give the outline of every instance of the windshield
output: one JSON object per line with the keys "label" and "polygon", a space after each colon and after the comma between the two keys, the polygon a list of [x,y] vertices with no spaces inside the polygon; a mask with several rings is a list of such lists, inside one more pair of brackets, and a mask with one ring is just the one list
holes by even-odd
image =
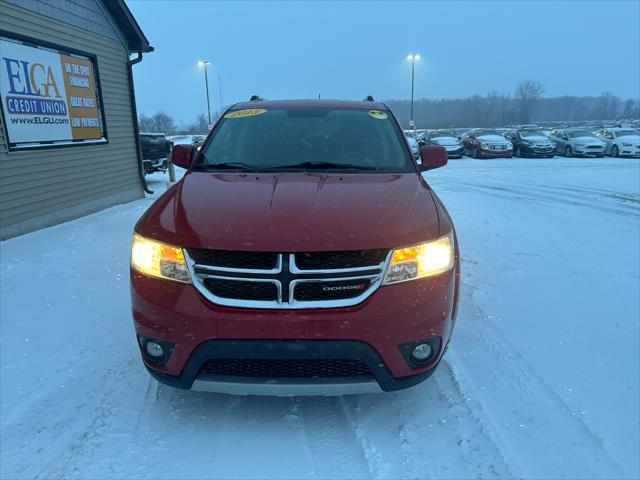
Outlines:
{"label": "windshield", "polygon": [[475,132],[476,136],[493,135],[499,135],[500,137],[500,133],[498,131],[490,129],[484,129],[480,130],[476,130]]}
{"label": "windshield", "polygon": [[220,168],[238,168],[264,171],[274,169],[298,171],[318,168],[341,171],[358,170],[372,170],[384,172],[415,172],[415,167],[412,158],[407,150],[402,131],[397,127],[389,113],[377,110],[293,107],[286,108],[240,110],[228,112],[220,122],[198,157],[195,168],[215,169]]}
{"label": "windshield", "polygon": [[537,131],[532,130],[528,130],[526,131],[521,131],[520,133],[522,138],[534,137],[545,136],[544,132],[542,131],[537,130]]}
{"label": "windshield", "polygon": [[629,136],[635,136],[640,135],[640,131],[636,130],[619,130],[617,131],[613,131],[613,132],[616,137]]}
{"label": "windshield", "polygon": [[586,130],[576,130],[572,131],[567,131],[567,135],[569,138],[588,137],[594,137],[593,133]]}

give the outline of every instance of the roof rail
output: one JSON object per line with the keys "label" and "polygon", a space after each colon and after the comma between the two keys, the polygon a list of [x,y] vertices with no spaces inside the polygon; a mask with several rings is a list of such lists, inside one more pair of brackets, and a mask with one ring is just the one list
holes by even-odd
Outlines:
{"label": "roof rail", "polygon": [[369,95],[365,97],[364,101],[373,102],[374,100],[372,96],[370,95]]}
{"label": "roof rail", "polygon": [[253,95],[250,97],[250,101],[263,101],[266,100],[258,95]]}

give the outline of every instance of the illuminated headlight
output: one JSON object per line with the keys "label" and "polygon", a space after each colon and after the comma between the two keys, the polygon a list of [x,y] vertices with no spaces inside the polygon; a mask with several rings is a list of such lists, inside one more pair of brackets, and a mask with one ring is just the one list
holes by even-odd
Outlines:
{"label": "illuminated headlight", "polygon": [[410,247],[398,249],[393,251],[390,263],[385,277],[384,284],[390,284],[423,278],[445,272],[453,268],[454,262],[454,252],[453,231],[451,233],[434,241]]}
{"label": "illuminated headlight", "polygon": [[134,234],[131,252],[131,267],[138,272],[154,277],[167,279],[187,283],[191,283],[190,275],[187,267],[182,249],[153,240]]}

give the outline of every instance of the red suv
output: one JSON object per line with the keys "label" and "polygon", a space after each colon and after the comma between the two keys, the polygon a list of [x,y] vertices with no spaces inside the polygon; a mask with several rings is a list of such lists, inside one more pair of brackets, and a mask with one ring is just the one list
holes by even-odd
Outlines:
{"label": "red suv", "polygon": [[147,210],[135,227],[131,260],[131,289],[133,318],[143,361],[153,378],[173,387],[238,394],[296,395],[324,395],[398,390],[417,384],[434,372],[448,344],[455,321],[459,280],[459,254],[452,219],[419,172],[446,165],[447,157],[444,147],[423,145],[418,166],[396,119],[385,104],[371,101],[266,101],[259,99],[234,105],[220,118],[201,147],[175,145],[172,156],[173,163],[189,171]]}

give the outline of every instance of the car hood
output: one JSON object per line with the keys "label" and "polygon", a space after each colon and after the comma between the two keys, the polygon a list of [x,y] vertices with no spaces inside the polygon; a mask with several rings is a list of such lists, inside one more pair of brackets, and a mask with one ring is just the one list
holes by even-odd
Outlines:
{"label": "car hood", "polygon": [[479,135],[481,136],[477,136],[477,139],[484,142],[497,143],[501,144],[505,144],[509,143],[505,137],[498,135]]}
{"label": "car hood", "polygon": [[449,146],[460,145],[460,140],[454,137],[439,137],[435,139],[433,139],[433,143],[438,144],[436,145]]}
{"label": "car hood", "polygon": [[544,136],[540,135],[542,136],[529,136],[522,139],[526,141],[535,144],[550,144],[551,141],[548,137]]}
{"label": "car hood", "polygon": [[587,145],[602,145],[605,143],[594,137],[585,136],[583,137],[575,137],[569,140],[576,144]]}
{"label": "car hood", "polygon": [[173,187],[154,203],[136,225],[136,232],[144,236],[182,247],[259,251],[300,251],[345,250],[402,247],[438,237],[439,228],[437,211],[427,183],[416,174],[258,173],[249,174],[233,173],[189,172]]}
{"label": "car hood", "polygon": [[623,135],[625,136],[620,136],[616,138],[617,141],[627,143],[636,144],[640,143],[640,135]]}

